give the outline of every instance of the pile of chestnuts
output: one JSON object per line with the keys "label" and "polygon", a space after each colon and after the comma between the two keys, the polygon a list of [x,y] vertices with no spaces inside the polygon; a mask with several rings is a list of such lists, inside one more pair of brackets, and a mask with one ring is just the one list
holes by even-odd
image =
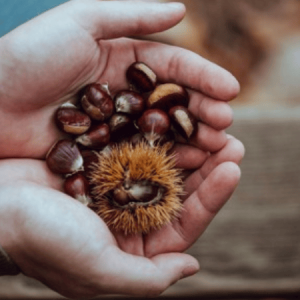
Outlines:
{"label": "pile of chestnuts", "polygon": [[[126,73],[129,89],[119,91],[112,96],[106,84],[93,83],[86,86],[79,93],[79,103],[75,105],[69,102],[61,105],[56,111],[55,120],[57,127],[70,137],[57,141],[51,148],[46,157],[47,165],[52,172],[64,176],[64,191],[70,196],[91,207],[103,198],[97,196],[96,182],[93,173],[97,172],[97,166],[114,148],[125,143],[132,148],[139,144],[150,153],[154,148],[156,153],[160,153],[158,149],[165,149],[162,155],[167,156],[169,151],[173,146],[176,135],[188,140],[195,134],[197,126],[196,120],[188,110],[189,96],[184,87],[173,83],[166,83],[158,84],[156,75],[144,62],[135,62],[127,69]],[[144,215],[148,206],[153,208],[157,203],[161,207],[166,199],[172,195],[167,189],[173,188],[164,183],[164,178],[159,179],[154,173],[145,178],[141,175],[134,179],[130,178],[130,164],[127,160],[126,165],[122,166],[123,178],[118,180],[113,189],[109,191],[105,190],[104,199],[120,213],[125,210],[132,215],[132,224],[128,230],[120,225],[116,225],[114,229],[120,229],[128,233],[147,232],[153,228],[159,228],[166,222],[172,220],[173,216],[162,222],[154,223],[150,220],[154,216],[142,217],[143,221],[136,221],[137,218],[135,208],[142,207]],[[180,184],[179,171],[169,171],[176,177],[169,179],[174,181],[176,194],[179,200],[182,189],[177,186]],[[99,178],[102,174],[97,174],[97,180],[102,183],[108,179]],[[117,167],[113,162],[111,166],[113,173]],[[113,220],[104,220],[111,224],[115,224]],[[175,208],[174,216],[178,213],[179,208]],[[166,157],[166,165],[171,158]],[[133,222],[143,222],[141,226]],[[144,171],[158,173],[159,169],[154,171]],[[147,162],[140,162],[141,166]],[[175,167],[172,162],[170,168]],[[149,227],[145,222],[151,223]]]}

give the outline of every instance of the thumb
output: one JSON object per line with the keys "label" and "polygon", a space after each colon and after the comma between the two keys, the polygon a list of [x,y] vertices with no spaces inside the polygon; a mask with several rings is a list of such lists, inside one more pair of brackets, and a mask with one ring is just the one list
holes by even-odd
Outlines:
{"label": "thumb", "polygon": [[74,7],[72,11],[74,19],[96,39],[104,39],[135,35],[142,35],[154,33],[162,31],[172,27],[182,20],[185,13],[185,6],[181,3],[167,3],[132,1],[106,1],[93,0],[89,1],[73,1],[71,2]]}
{"label": "thumb", "polygon": [[199,265],[197,260],[188,254],[176,253],[161,254],[153,257],[151,259],[140,256],[135,256],[124,252],[119,249],[115,248],[107,252],[107,256],[104,264],[108,263],[106,268],[101,262],[101,269],[106,271],[106,275],[103,279],[102,286],[105,286],[108,292],[113,290],[116,293],[151,297],[160,295],[163,292],[171,285],[178,281],[180,279],[195,274],[199,269]]}

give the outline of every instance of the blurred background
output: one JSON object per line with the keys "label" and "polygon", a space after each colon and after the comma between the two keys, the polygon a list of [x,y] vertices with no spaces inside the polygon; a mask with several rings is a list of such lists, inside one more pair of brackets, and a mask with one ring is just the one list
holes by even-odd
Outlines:
{"label": "blurred background", "polygon": [[[300,299],[300,17],[300,0],[184,0],[187,10],[186,18],[174,28],[163,33],[142,37],[148,39],[175,45],[189,49],[224,67],[234,74],[241,84],[241,95],[231,103],[235,116],[235,121],[228,131],[242,141],[246,148],[246,155],[241,165],[242,173],[241,183],[229,202],[220,212],[205,233],[188,252],[195,256],[201,264],[201,272],[195,276],[180,281],[163,294],[161,298],[176,299],[184,298],[197,299]],[[0,0],[0,36],[46,10],[65,2],[60,0]],[[58,295],[39,283],[22,275],[15,277],[0,277],[0,299],[58,299]]]}

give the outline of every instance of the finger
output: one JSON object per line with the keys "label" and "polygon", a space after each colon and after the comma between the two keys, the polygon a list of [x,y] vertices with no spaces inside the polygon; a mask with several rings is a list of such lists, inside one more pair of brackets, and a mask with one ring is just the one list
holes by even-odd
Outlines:
{"label": "finger", "polygon": [[226,146],[220,151],[211,155],[203,165],[201,169],[199,171],[202,177],[206,178],[211,171],[218,165],[221,163],[228,161],[235,162],[233,163],[240,164],[244,156],[245,152],[245,150],[244,146],[241,141],[238,140],[232,137],[227,140]]}
{"label": "finger", "polygon": [[227,71],[213,63],[190,51],[181,48],[154,43],[144,41],[144,42],[139,41],[136,54],[138,60],[146,62],[157,74],[159,79],[163,82],[176,82],[197,91],[200,91],[209,96],[216,99],[228,101],[236,97],[239,92],[240,88],[239,84],[233,75]]}
{"label": "finger", "polygon": [[184,208],[180,221],[182,235],[191,243],[195,241],[204,231],[208,225],[223,205],[227,202],[234,191],[240,179],[241,172],[237,164],[230,162],[226,162],[217,166],[209,175],[195,192],[185,201]]}
{"label": "finger", "polygon": [[217,130],[224,130],[232,124],[233,118],[233,113],[232,109],[229,104],[223,101],[219,101],[206,96],[195,92],[191,92],[190,95],[189,109],[192,114],[199,120],[200,120],[213,128]]}
{"label": "finger", "polygon": [[185,190],[188,196],[195,191],[198,187],[209,174],[212,170],[220,164],[224,162],[228,162],[229,161],[238,164],[240,163],[243,157],[245,152],[243,144],[238,140],[232,137],[227,140],[226,146],[222,150],[211,155],[204,163],[201,168],[197,170],[186,179],[185,184]]}
{"label": "finger", "polygon": [[208,155],[206,151],[203,151],[198,148],[187,145],[181,144],[176,144],[172,150],[171,155],[173,154],[176,162],[176,167],[182,169],[194,169],[198,168],[203,165],[204,161],[207,159],[207,155]]}
{"label": "finger", "polygon": [[74,8],[73,13],[74,19],[96,39],[108,39],[131,35],[143,35],[157,32],[165,30],[177,24],[183,17],[185,13],[185,8],[183,4],[179,3],[159,3],[139,2],[138,4],[134,1],[79,1],[73,2]]}
{"label": "finger", "polygon": [[192,257],[186,254],[174,253],[157,255],[151,259],[132,255],[125,253],[118,249],[114,248],[109,250],[104,258],[107,262],[104,266],[102,262],[101,269],[105,272],[106,276],[102,278],[101,282],[102,289],[102,293],[107,291],[138,296],[157,296],[181,278],[192,275],[199,270],[199,263]]}
{"label": "finger", "polygon": [[240,179],[240,169],[235,163],[229,162],[225,162],[214,169],[198,188],[184,203],[184,208],[182,211],[179,221],[165,227],[161,230],[149,235],[147,242],[147,249],[145,249],[145,254],[150,257],[158,253],[173,251],[184,251],[191,246],[204,231],[220,209],[226,202],[234,191]]}
{"label": "finger", "polygon": [[198,123],[196,131],[196,133],[190,140],[190,144],[201,149],[201,150],[206,151],[214,152],[218,151],[223,148],[227,141],[227,137],[225,131],[220,131],[213,128],[203,123]]}

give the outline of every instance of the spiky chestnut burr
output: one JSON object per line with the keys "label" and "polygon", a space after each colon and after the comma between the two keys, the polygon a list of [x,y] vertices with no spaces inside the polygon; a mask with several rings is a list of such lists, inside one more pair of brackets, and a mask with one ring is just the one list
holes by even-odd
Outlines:
{"label": "spiky chestnut burr", "polygon": [[107,224],[112,230],[124,232],[126,234],[148,233],[152,230],[156,230],[173,221],[179,214],[182,208],[181,196],[183,195],[183,187],[180,172],[175,166],[175,158],[167,154],[168,147],[152,147],[145,142],[138,143],[134,146],[130,143],[125,142],[114,146],[109,152],[100,152],[98,155],[98,163],[93,165],[91,174],[89,180],[93,187],[92,191],[92,195],[94,202],[90,206]]}

